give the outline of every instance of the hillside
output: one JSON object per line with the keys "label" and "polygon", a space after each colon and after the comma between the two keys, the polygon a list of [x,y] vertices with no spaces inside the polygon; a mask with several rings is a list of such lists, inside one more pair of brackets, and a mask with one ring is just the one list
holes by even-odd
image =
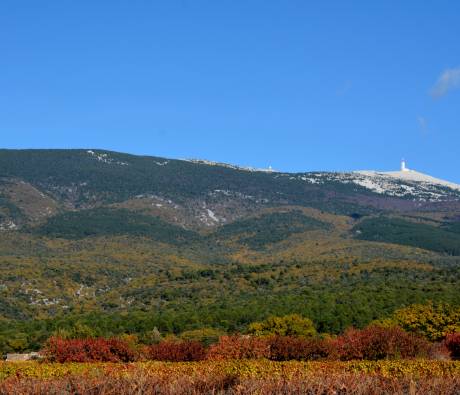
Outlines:
{"label": "hillside", "polygon": [[450,188],[443,185],[386,177],[384,184],[376,185],[384,176],[379,173],[372,176],[359,173],[298,173],[294,174],[251,170],[208,162],[175,160],[153,157],[144,157],[97,150],[0,150],[1,228],[11,228],[52,216],[58,211],[75,210],[98,207],[111,204],[135,210],[149,211],[151,215],[166,216],[173,210],[174,215],[168,219],[189,227],[210,226],[227,223],[265,207],[292,205],[317,208],[329,212],[346,215],[371,213],[384,209],[406,211],[436,208],[447,202],[457,209],[460,196],[460,190]]}
{"label": "hillside", "polygon": [[373,172],[341,173],[279,173],[201,161],[190,161],[131,155],[94,149],[86,150],[0,150],[0,345],[3,350],[30,348],[55,329],[77,322],[86,322],[103,331],[123,332],[128,327],[151,329],[156,326],[163,332],[173,332],[202,327],[213,327],[231,331],[240,330],[249,322],[274,314],[298,312],[314,319],[319,331],[336,333],[349,325],[360,326],[389,314],[399,306],[428,300],[460,303],[460,189],[425,178],[417,179]]}

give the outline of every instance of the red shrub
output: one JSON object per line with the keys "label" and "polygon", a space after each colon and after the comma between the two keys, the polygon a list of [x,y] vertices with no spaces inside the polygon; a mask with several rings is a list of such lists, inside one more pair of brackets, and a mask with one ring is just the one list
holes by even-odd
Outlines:
{"label": "red shrub", "polygon": [[234,336],[221,336],[218,343],[214,344],[209,348],[208,355],[208,359],[218,359],[222,360],[227,359],[252,359],[269,358],[270,354],[270,346],[269,339],[249,336],[240,336],[236,335]]}
{"label": "red shrub", "polygon": [[153,360],[179,362],[186,361],[199,361],[205,359],[206,355],[206,350],[200,341],[183,341],[179,342],[175,341],[162,341],[162,342],[148,346],[143,350],[147,359]]}
{"label": "red shrub", "polygon": [[460,359],[460,332],[459,332],[447,335],[446,339],[445,340],[445,344],[449,351],[452,358],[457,360]]}
{"label": "red shrub", "polygon": [[430,349],[430,344],[425,340],[405,331],[398,327],[385,327],[374,325],[361,330],[350,329],[336,339],[331,340],[332,350],[330,358],[344,360],[361,359],[374,360],[390,358],[410,358],[420,356],[426,356]]}
{"label": "red shrub", "polygon": [[286,336],[276,336],[269,339],[270,349],[270,359],[278,361],[295,360],[312,360],[323,359],[329,356],[330,352],[330,343],[324,340],[316,338],[312,338],[310,339]]}
{"label": "red shrub", "polygon": [[431,344],[428,356],[429,359],[438,360],[450,360],[450,352],[447,347],[444,341],[442,342],[436,342]]}
{"label": "red shrub", "polygon": [[109,345],[110,351],[119,361],[124,362],[130,362],[135,361],[138,357],[138,352],[134,351],[133,348],[127,341],[116,338],[113,338],[106,340]]}
{"label": "red shrub", "polygon": [[49,339],[48,346],[44,352],[47,359],[51,361],[63,363],[64,362],[128,362],[136,360],[135,354],[129,347],[127,343],[119,339],[105,339],[101,338],[93,339],[63,339],[54,337]]}

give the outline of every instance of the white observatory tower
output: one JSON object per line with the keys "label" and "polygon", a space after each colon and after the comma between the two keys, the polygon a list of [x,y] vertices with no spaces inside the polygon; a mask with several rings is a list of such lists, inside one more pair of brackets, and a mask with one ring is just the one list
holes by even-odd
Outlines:
{"label": "white observatory tower", "polygon": [[406,172],[410,170],[406,167],[406,163],[405,159],[402,159],[401,162],[401,172]]}

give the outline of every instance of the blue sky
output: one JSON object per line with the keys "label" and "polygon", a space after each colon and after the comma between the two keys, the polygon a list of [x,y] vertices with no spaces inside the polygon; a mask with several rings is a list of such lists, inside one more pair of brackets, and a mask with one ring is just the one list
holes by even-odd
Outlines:
{"label": "blue sky", "polygon": [[460,1],[367,1],[181,0],[156,1],[126,0],[54,0],[2,0],[0,6],[0,146],[7,148],[102,148],[126,152],[180,158],[200,158],[259,167],[271,166],[284,171],[376,169],[389,170],[397,168],[402,157],[407,159],[409,167],[460,183]]}

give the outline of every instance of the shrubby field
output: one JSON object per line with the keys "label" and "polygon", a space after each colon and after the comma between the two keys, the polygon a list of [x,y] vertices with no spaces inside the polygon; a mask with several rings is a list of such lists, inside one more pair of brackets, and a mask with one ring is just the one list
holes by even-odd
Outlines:
{"label": "shrubby field", "polygon": [[151,334],[149,342],[142,341],[135,335],[127,334],[111,338],[77,337],[75,333],[62,331],[49,339],[41,350],[39,361],[18,363],[6,362],[0,364],[0,394],[250,394],[427,394],[452,395],[460,393],[460,335],[457,309],[446,306],[434,306],[430,304],[413,306],[396,312],[386,320],[372,324],[363,329],[350,328],[338,336],[318,333],[310,319],[296,315],[269,318],[249,325],[245,334],[224,335],[211,328],[185,332],[180,336],[163,336],[157,331]]}
{"label": "shrubby field", "polygon": [[274,362],[266,360],[242,360],[238,361],[173,363],[155,362],[124,364],[83,363],[49,364],[32,363],[12,364],[4,363],[0,365],[0,394],[163,394],[167,395],[216,394],[365,394],[424,394],[451,395],[458,394],[460,390],[460,362],[432,361],[417,360],[409,361],[313,362]]}

